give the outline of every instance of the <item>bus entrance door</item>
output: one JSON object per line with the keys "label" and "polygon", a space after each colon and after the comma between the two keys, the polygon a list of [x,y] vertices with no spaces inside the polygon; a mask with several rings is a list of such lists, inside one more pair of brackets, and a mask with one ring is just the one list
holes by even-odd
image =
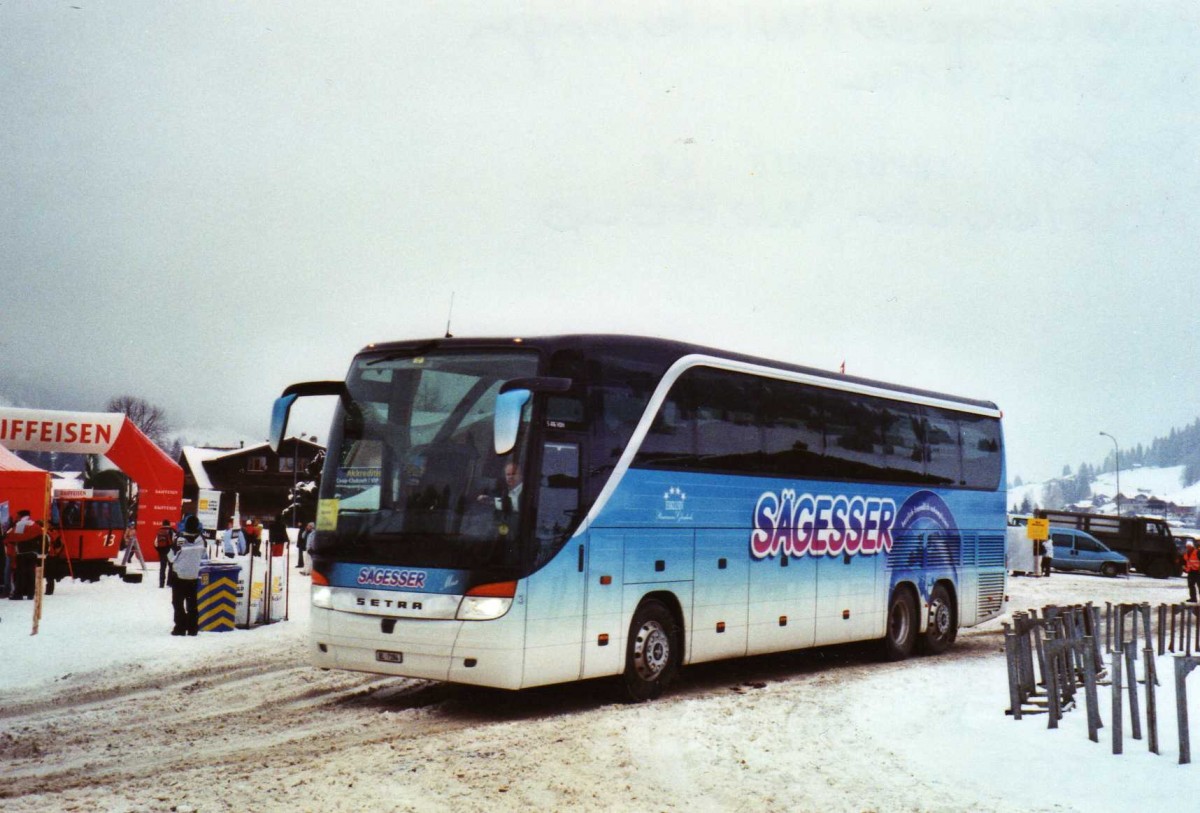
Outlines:
{"label": "bus entrance door", "polygon": [[626,531],[615,529],[589,530],[585,566],[586,576],[582,666],[581,677],[586,678],[618,674],[623,667],[626,633],[623,615],[624,556]]}

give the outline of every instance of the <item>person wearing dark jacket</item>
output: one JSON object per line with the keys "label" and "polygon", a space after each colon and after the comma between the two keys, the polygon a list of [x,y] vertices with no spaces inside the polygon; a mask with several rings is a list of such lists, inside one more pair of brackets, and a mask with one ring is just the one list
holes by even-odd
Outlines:
{"label": "person wearing dark jacket", "polygon": [[172,601],[174,612],[174,627],[171,634],[176,636],[187,635],[194,636],[198,634],[198,579],[202,563],[207,557],[207,547],[201,535],[202,527],[196,515],[189,515],[185,520],[183,533],[176,539],[176,545],[168,554],[168,559],[174,574],[172,589]]}
{"label": "person wearing dark jacket", "polygon": [[296,567],[303,570],[304,564],[304,555],[307,550],[314,531],[315,527],[313,522],[308,522],[300,531],[297,542],[297,550],[298,554]]}
{"label": "person wearing dark jacket", "polygon": [[14,588],[10,598],[14,600],[34,599],[37,579],[36,567],[41,554],[43,528],[40,523],[32,519],[29,510],[22,509],[18,513],[18,519],[9,537],[15,548]]}
{"label": "person wearing dark jacket", "polygon": [[154,545],[160,566],[159,575],[160,589],[165,586],[170,568],[168,560],[168,555],[175,542],[175,534],[170,525],[169,520],[164,519],[156,534]]}
{"label": "person wearing dark jacket", "polygon": [[46,556],[43,569],[45,580],[45,594],[50,596],[54,593],[56,583],[68,575],[68,567],[65,548],[58,525],[52,524]]}

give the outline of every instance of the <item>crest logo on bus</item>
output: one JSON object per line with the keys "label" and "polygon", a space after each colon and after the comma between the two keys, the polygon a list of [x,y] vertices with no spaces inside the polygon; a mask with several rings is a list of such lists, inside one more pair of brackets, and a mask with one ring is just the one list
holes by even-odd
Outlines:
{"label": "crest logo on bus", "polygon": [[663,495],[663,509],[657,512],[656,518],[661,521],[671,521],[676,522],[689,521],[693,520],[693,514],[686,512],[687,495],[680,488],[672,486]]}
{"label": "crest logo on bus", "polygon": [[761,494],[755,506],[749,543],[751,555],[758,560],[782,554],[792,556],[812,556],[871,555],[892,550],[897,509],[894,499],[853,495],[796,493],[794,489],[785,489],[778,493],[770,491]]}

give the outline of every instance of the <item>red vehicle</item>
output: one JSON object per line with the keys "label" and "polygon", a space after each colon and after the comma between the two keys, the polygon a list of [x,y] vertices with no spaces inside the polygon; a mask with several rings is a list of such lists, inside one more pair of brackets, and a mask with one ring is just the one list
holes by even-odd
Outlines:
{"label": "red vehicle", "polygon": [[52,527],[57,524],[69,560],[71,571],[75,578],[87,581],[98,581],[101,576],[122,574],[124,569],[110,561],[119,554],[126,521],[117,491],[77,489],[56,491],[53,496],[51,517]]}

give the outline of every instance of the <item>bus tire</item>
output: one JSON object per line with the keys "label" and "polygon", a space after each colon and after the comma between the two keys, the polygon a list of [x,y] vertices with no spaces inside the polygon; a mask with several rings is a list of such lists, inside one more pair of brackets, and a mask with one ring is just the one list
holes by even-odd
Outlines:
{"label": "bus tire", "polygon": [[949,590],[942,584],[937,584],[933,589],[930,600],[929,618],[926,632],[920,638],[921,649],[925,654],[936,655],[946,651],[955,641],[957,633],[957,613]]}
{"label": "bus tire", "polygon": [[883,653],[886,660],[896,661],[905,659],[912,655],[915,645],[917,625],[917,609],[911,591],[904,587],[899,587],[893,592],[888,606],[887,625],[883,642]]}
{"label": "bus tire", "polygon": [[625,668],[622,680],[626,696],[633,702],[643,702],[657,698],[678,673],[681,656],[681,637],[674,618],[668,609],[659,601],[649,600],[642,603],[634,614],[629,633]]}

